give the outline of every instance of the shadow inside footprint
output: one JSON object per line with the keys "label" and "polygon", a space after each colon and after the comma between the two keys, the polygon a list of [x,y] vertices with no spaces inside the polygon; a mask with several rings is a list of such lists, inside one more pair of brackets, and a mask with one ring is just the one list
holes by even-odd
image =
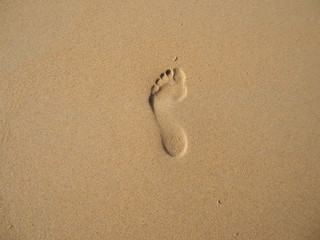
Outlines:
{"label": "shadow inside footprint", "polygon": [[154,108],[154,94],[151,94],[149,98],[149,103],[153,112],[154,113],[155,113]]}

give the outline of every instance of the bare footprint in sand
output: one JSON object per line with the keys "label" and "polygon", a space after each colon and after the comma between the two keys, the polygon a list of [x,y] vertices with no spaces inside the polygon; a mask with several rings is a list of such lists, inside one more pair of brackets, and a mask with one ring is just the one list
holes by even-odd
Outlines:
{"label": "bare footprint in sand", "polygon": [[182,70],[178,68],[173,68],[175,69],[170,69],[165,72],[161,74],[159,79],[157,79],[155,85],[152,87],[149,101],[158,123],[160,130],[163,145],[166,151],[170,156],[175,157],[179,157],[183,156],[186,151],[187,147],[187,138],[185,132],[181,126],[177,123],[173,115],[174,106],[185,98],[187,94],[187,89],[185,84],[186,76]]}

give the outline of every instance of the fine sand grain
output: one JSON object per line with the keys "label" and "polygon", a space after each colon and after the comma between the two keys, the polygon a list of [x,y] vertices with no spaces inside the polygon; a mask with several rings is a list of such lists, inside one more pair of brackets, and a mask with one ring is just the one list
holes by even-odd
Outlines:
{"label": "fine sand grain", "polygon": [[227,1],[195,0],[149,0],[107,0],[33,1],[1,0],[0,8],[0,240],[79,239],[167,239],[320,240],[320,2],[316,0]]}

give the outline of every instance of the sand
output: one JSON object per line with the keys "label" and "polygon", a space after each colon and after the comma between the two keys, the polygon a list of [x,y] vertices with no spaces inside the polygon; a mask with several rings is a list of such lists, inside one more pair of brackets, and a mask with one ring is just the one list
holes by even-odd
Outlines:
{"label": "sand", "polygon": [[[0,86],[0,239],[220,239],[274,239],[285,240],[320,239],[320,13],[320,2],[315,0],[295,1],[186,1],[95,1],[27,1],[5,0],[0,2],[0,55],[1,61]],[[173,69],[184,71],[185,78],[174,78]],[[150,99],[153,93],[157,109],[152,109]]]}

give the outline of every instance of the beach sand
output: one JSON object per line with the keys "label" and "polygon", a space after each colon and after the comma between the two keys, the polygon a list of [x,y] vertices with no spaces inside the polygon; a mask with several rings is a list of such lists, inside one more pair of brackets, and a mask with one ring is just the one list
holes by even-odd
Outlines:
{"label": "beach sand", "polygon": [[0,239],[219,239],[241,239],[318,240],[320,236],[320,7],[319,1],[203,1],[199,0],[181,1],[95,1],[15,1],[3,0],[0,4],[0,56],[1,60],[0,91]]}

